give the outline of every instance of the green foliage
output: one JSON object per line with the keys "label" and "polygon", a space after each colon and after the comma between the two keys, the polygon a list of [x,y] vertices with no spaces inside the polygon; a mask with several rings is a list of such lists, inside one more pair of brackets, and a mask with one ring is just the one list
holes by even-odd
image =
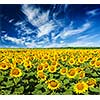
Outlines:
{"label": "green foliage", "polygon": [[13,95],[14,94],[19,94],[17,95],[22,94],[23,94],[24,88],[22,85],[21,87],[15,88]]}

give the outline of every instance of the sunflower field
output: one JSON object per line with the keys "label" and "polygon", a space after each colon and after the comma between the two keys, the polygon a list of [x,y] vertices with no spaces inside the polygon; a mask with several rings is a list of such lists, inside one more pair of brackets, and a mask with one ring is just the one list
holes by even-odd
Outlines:
{"label": "sunflower field", "polygon": [[0,49],[0,95],[100,95],[100,49]]}

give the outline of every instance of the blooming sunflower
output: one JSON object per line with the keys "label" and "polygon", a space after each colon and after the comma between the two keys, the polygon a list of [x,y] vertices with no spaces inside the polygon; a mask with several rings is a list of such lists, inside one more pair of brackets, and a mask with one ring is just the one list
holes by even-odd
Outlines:
{"label": "blooming sunflower", "polygon": [[88,86],[90,87],[94,87],[96,84],[96,80],[94,78],[90,78],[87,82]]}
{"label": "blooming sunflower", "polygon": [[85,77],[85,72],[83,71],[82,70],[79,74],[79,79],[81,79]]}
{"label": "blooming sunflower", "polygon": [[78,94],[86,92],[88,90],[88,86],[85,82],[81,81],[83,82],[78,82],[78,83],[74,85],[74,91]]}
{"label": "blooming sunflower", "polygon": [[72,68],[68,70],[67,73],[67,77],[70,78],[74,78],[77,74],[77,72],[75,68]]}
{"label": "blooming sunflower", "polygon": [[71,65],[73,65],[75,62],[74,58],[69,58],[71,59],[67,62]]}
{"label": "blooming sunflower", "polygon": [[84,70],[82,69],[84,68],[77,67],[76,70],[78,73]]}
{"label": "blooming sunflower", "polygon": [[44,66],[41,64],[37,67],[37,71],[43,71],[44,70]]}
{"label": "blooming sunflower", "polygon": [[95,67],[98,68],[100,68],[100,61],[96,61],[95,63]]}
{"label": "blooming sunflower", "polygon": [[40,64],[44,66],[44,69],[48,69],[49,64],[46,62],[42,62],[44,63]]}
{"label": "blooming sunflower", "polygon": [[7,70],[9,67],[8,63],[2,62],[0,64],[0,69],[5,70]]}
{"label": "blooming sunflower", "polygon": [[80,63],[84,63],[85,60],[84,57],[79,57],[78,60]]}
{"label": "blooming sunflower", "polygon": [[49,66],[49,72],[53,73],[57,71],[55,70],[58,69],[54,66]]}
{"label": "blooming sunflower", "polygon": [[26,70],[30,70],[28,69],[32,68],[32,63],[30,61],[26,61],[25,63],[24,61],[24,66]]}
{"label": "blooming sunflower", "polygon": [[48,88],[52,90],[58,89],[60,86],[60,84],[58,80],[52,79],[45,82],[48,84]]}
{"label": "blooming sunflower", "polygon": [[65,75],[67,71],[67,68],[62,68],[61,70],[60,68],[60,73],[61,75]]}
{"label": "blooming sunflower", "polygon": [[40,72],[37,72],[38,77],[42,78],[40,79],[44,81],[46,80],[46,75],[42,72],[38,71]]}
{"label": "blooming sunflower", "polygon": [[11,69],[10,74],[11,77],[18,77],[22,76],[22,71],[18,68],[13,68],[15,69]]}

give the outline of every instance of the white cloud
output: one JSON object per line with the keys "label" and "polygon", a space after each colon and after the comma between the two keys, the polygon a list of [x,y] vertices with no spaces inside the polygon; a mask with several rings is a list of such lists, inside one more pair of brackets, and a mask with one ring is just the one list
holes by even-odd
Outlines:
{"label": "white cloud", "polygon": [[60,41],[60,43],[64,43],[64,41]]}
{"label": "white cloud", "polygon": [[100,47],[100,41],[97,42],[99,43],[97,43],[90,41],[75,41],[77,42],[70,43],[66,46],[71,47]]}
{"label": "white cloud", "polygon": [[97,14],[99,10],[100,9],[92,9],[94,10],[87,11],[86,14],[89,15],[93,16],[97,15]]}
{"label": "white cloud", "polygon": [[89,35],[84,35],[80,36],[77,38],[78,40],[83,39],[85,39],[89,37]]}
{"label": "white cloud", "polygon": [[9,23],[11,23],[15,20],[13,19],[11,19],[10,18]]}
{"label": "white cloud", "polygon": [[1,31],[1,33],[6,33],[6,31]]}
{"label": "white cloud", "polygon": [[86,40],[90,41],[91,39],[91,41],[97,37],[99,37],[100,35],[98,34],[94,34],[96,35],[84,35],[77,38],[79,40],[84,41],[88,41]]}
{"label": "white cloud", "polygon": [[95,47],[100,46],[100,41],[96,42],[93,40],[96,38],[99,36],[100,36],[100,35],[97,34],[95,35],[90,36],[92,35],[85,35],[77,38],[77,41],[70,43],[68,43],[68,46],[77,47],[93,47],[94,46]]}
{"label": "white cloud", "polygon": [[90,23],[86,23],[82,25],[83,26],[77,29],[68,29],[64,28],[64,30],[60,33],[60,37],[64,39],[65,38],[68,36],[70,36],[78,34],[83,32],[90,28],[91,24],[90,26]]}
{"label": "white cloud", "polygon": [[44,46],[44,48],[50,48],[61,47],[68,46],[64,43],[58,43],[54,42],[56,43],[50,43]]}
{"label": "white cloud", "polygon": [[40,31],[38,33],[38,37],[37,35],[38,38],[44,35],[46,35],[50,33],[51,31],[55,29],[56,25],[54,25],[53,21],[48,21],[50,22],[43,24],[45,25],[40,26],[39,29]]}
{"label": "white cloud", "polygon": [[49,19],[49,11],[45,12],[40,11],[40,9],[39,8],[35,8],[35,6],[31,5],[33,6],[29,5],[23,5],[22,7],[22,11],[26,16],[29,22],[33,25],[38,27],[46,23]]}
{"label": "white cloud", "polygon": [[2,39],[11,41],[12,42],[18,44],[23,44],[24,42],[24,40],[23,39],[19,39],[14,37],[10,37],[10,36],[5,35],[1,37],[3,38]]}

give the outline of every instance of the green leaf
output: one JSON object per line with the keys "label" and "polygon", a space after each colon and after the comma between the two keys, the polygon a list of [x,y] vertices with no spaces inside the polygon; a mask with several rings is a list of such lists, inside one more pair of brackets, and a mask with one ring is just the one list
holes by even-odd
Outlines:
{"label": "green leaf", "polygon": [[21,81],[25,83],[23,84],[28,84],[29,83],[28,80],[25,80]]}
{"label": "green leaf", "polygon": [[91,74],[93,72],[88,68],[86,68],[85,71],[86,73]]}
{"label": "green leaf", "polygon": [[33,76],[34,74],[34,72],[30,72],[29,75],[29,76]]}
{"label": "green leaf", "polygon": [[4,80],[4,76],[0,76],[0,82]]}
{"label": "green leaf", "polygon": [[72,94],[72,89],[67,89],[64,93],[64,95],[72,95],[73,93]]}
{"label": "green leaf", "polygon": [[88,91],[87,90],[84,94],[83,92],[84,95],[88,95]]}
{"label": "green leaf", "polygon": [[100,78],[95,78],[97,82],[100,82]]}
{"label": "green leaf", "polygon": [[31,93],[34,95],[41,95],[42,93],[42,91],[38,89],[36,89]]}
{"label": "green leaf", "polygon": [[50,78],[53,79],[53,74],[50,74]]}
{"label": "green leaf", "polygon": [[100,93],[100,88],[97,88],[91,87],[89,88],[91,92],[93,92]]}
{"label": "green leaf", "polygon": [[34,79],[30,79],[29,82],[34,82]]}
{"label": "green leaf", "polygon": [[12,80],[8,80],[7,82],[3,82],[4,86],[5,84],[7,88],[10,87],[14,86],[14,84]]}
{"label": "green leaf", "polygon": [[1,90],[0,94],[7,95],[8,95],[12,92],[9,90]]}
{"label": "green leaf", "polygon": [[34,87],[37,89],[40,89],[44,86],[42,84],[38,84]]}
{"label": "green leaf", "polygon": [[26,68],[22,65],[17,66],[21,69],[22,69]]}
{"label": "green leaf", "polygon": [[64,81],[64,84],[68,84],[69,82],[69,80],[68,79],[64,79],[63,83]]}
{"label": "green leaf", "polygon": [[16,85],[17,85],[17,84],[20,80],[20,78],[15,78],[13,79]]}
{"label": "green leaf", "polygon": [[95,72],[90,74],[93,76],[96,77],[99,75]]}
{"label": "green leaf", "polygon": [[60,80],[64,80],[65,76],[60,76]]}
{"label": "green leaf", "polygon": [[15,88],[14,94],[19,94],[23,93],[24,89],[24,87],[22,86],[18,88]]}

